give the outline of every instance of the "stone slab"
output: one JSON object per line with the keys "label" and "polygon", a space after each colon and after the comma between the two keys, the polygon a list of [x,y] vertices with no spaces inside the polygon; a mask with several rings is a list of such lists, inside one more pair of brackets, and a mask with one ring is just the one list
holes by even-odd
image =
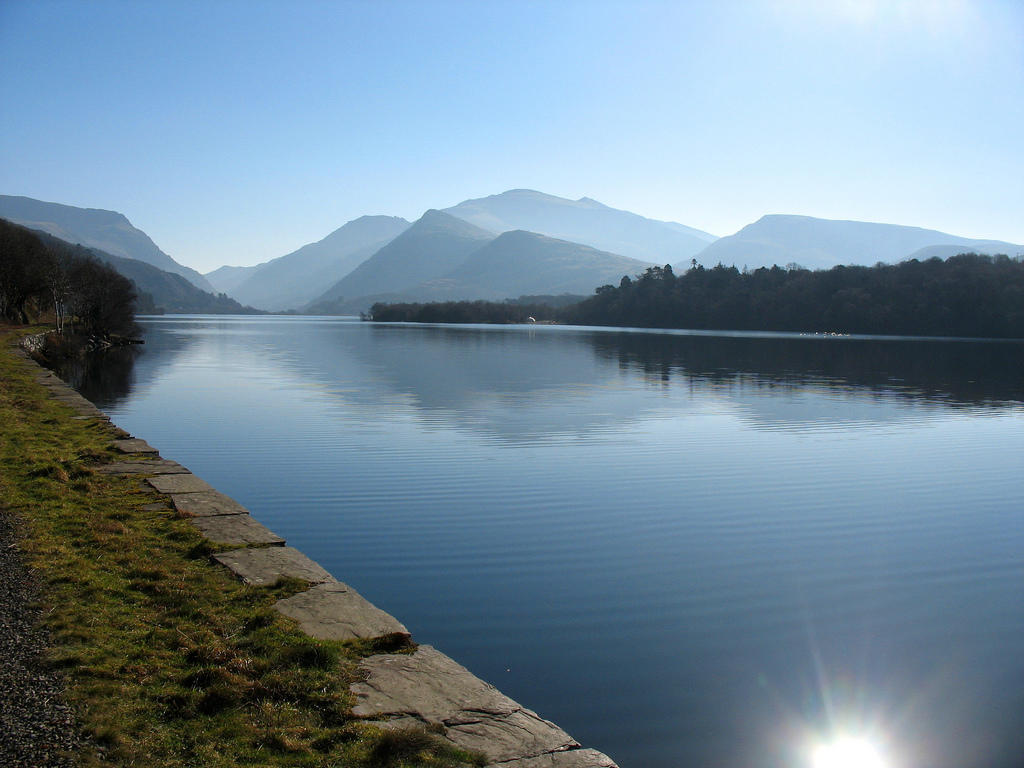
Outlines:
{"label": "stone slab", "polygon": [[193,525],[198,528],[205,538],[215,543],[240,547],[258,545],[284,546],[285,540],[248,515],[221,515],[209,517],[196,517],[192,519]]}
{"label": "stone slab", "polygon": [[271,586],[286,577],[298,578],[315,584],[336,581],[329,573],[316,563],[296,549],[286,546],[255,549],[239,549],[214,555],[213,558],[229,569],[245,583],[257,586]]}
{"label": "stone slab", "polygon": [[79,416],[104,421],[109,421],[109,416],[94,408],[91,409],[83,407],[73,407],[73,411]]}
{"label": "stone slab", "polygon": [[104,474],[148,474],[155,475],[178,474],[189,474],[189,470],[176,462],[164,459],[138,459],[113,462],[94,467],[95,471]]}
{"label": "stone slab", "polygon": [[214,488],[197,476],[190,473],[168,474],[150,478],[146,481],[159,492],[172,494],[185,493],[213,492]]}
{"label": "stone slab", "polygon": [[408,630],[398,620],[375,606],[346,584],[339,582],[321,584],[307,591],[277,602],[274,607],[283,614],[296,620],[303,632],[314,638],[333,640],[368,639],[393,634],[409,635]]}
{"label": "stone slab", "polygon": [[550,753],[544,755],[499,763],[492,763],[484,768],[618,768],[617,764],[605,754],[593,749],[575,749],[566,751]]}
{"label": "stone slab", "polygon": [[75,414],[82,416],[92,417],[100,419],[105,419],[109,418],[105,414],[94,407],[87,405],[80,405],[72,403],[67,403]]}
{"label": "stone slab", "polygon": [[52,396],[60,400],[65,401],[81,403],[85,403],[90,405],[94,405],[93,403],[73,389],[65,385],[60,386],[51,387]]}
{"label": "stone slab", "polygon": [[89,401],[80,395],[75,395],[54,393],[53,397],[57,402],[61,402],[79,412],[93,412],[100,413],[100,411]]}
{"label": "stone slab", "polygon": [[128,438],[124,439],[119,439],[112,442],[112,446],[117,450],[123,453],[130,454],[158,454],[158,451],[147,443],[146,441],[139,438]]}
{"label": "stone slab", "polygon": [[230,497],[217,491],[206,492],[170,494],[173,505],[180,514],[187,517],[208,517],[230,515],[250,515],[249,510]]}
{"label": "stone slab", "polygon": [[44,384],[49,390],[52,398],[65,402],[81,402],[86,400],[74,390],[63,384],[56,384],[50,385]]}
{"label": "stone slab", "polygon": [[561,729],[520,705],[474,675],[451,659],[430,646],[420,646],[414,654],[375,655],[363,660],[359,666],[367,679],[350,687],[357,699],[353,714],[366,718],[414,717],[422,723],[442,725],[448,739],[461,747],[482,752],[492,763],[538,757],[552,753],[579,749],[580,745]]}

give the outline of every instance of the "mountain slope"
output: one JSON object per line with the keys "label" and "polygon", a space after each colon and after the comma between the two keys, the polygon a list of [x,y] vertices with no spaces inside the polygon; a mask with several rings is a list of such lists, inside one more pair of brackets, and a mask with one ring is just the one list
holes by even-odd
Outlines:
{"label": "mountain slope", "polygon": [[278,310],[297,308],[305,305],[322,294],[325,287],[341,279],[410,226],[409,222],[399,217],[383,216],[364,216],[347,223],[321,240],[307,245],[291,253],[260,265],[247,274],[228,292],[241,302],[263,309]]}
{"label": "mountain slope", "polygon": [[231,293],[237,286],[245,281],[269,262],[265,262],[252,266],[233,266],[225,265],[203,275],[207,280],[218,292]]}
{"label": "mountain slope", "polygon": [[437,210],[428,210],[423,216],[344,277],[310,304],[314,305],[335,301],[342,297],[347,301],[359,297],[381,294],[399,293],[423,282],[441,277],[463,263],[472,252],[496,236],[492,233]]}
{"label": "mountain slope", "polygon": [[29,228],[43,231],[69,243],[75,243],[98,249],[115,256],[139,260],[169,272],[181,275],[198,288],[212,293],[215,289],[200,273],[178,263],[157,247],[148,235],[133,226],[126,217],[117,212],[98,209],[88,209],[41,201],[26,197],[0,195],[0,216]]}
{"label": "mountain slope", "polygon": [[[840,264],[872,265],[878,262],[896,262],[907,259],[920,250],[934,246],[950,246],[939,250],[942,256],[966,250],[982,253],[1005,253],[1013,255],[1024,250],[1024,246],[997,241],[972,239],[920,228],[889,224],[825,219],[791,215],[767,215],[730,236],[719,239],[694,257],[706,267],[719,263],[753,268],[794,263],[810,269],[827,269]],[[679,268],[688,268],[689,262],[678,263]]]}
{"label": "mountain slope", "polygon": [[516,229],[501,235],[472,253],[463,265],[441,278],[427,282],[405,293],[420,299],[446,300],[487,298],[500,299],[529,294],[553,294],[572,293],[590,295],[599,285],[619,282],[623,275],[634,275],[644,271],[650,263],[598,250],[591,247]]}
{"label": "mountain slope", "polygon": [[524,230],[578,243],[651,263],[663,264],[689,259],[717,238],[713,235],[673,222],[665,222],[646,218],[630,212],[611,208],[586,197],[575,201],[530,190],[518,189],[487,197],[463,201],[445,212],[497,233],[515,230]]}
{"label": "mountain slope", "polygon": [[254,314],[254,308],[243,305],[223,293],[215,294],[199,289],[180,275],[163,270],[141,261],[106,254],[96,249],[89,249],[99,258],[108,263],[117,271],[134,282],[139,290],[150,296],[156,308],[170,314]]}
{"label": "mountain slope", "polygon": [[256,310],[246,307],[224,295],[215,295],[201,290],[180,275],[163,270],[141,261],[113,255],[97,249],[70,243],[41,230],[32,230],[44,243],[91,255],[113,267],[116,271],[133,282],[139,295],[138,310],[143,313],[155,310],[171,313],[233,314],[251,314]]}

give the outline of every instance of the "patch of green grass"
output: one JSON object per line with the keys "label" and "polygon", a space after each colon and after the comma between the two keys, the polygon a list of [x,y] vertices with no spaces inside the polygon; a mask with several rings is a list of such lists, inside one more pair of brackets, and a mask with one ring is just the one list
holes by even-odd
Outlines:
{"label": "patch of green grass", "polygon": [[187,520],[181,519],[136,477],[95,473],[90,467],[116,458],[108,446],[115,435],[109,424],[73,419],[71,409],[53,400],[33,378],[32,368],[8,350],[15,332],[0,329],[0,504],[24,524],[23,549],[44,580],[45,620],[54,643],[48,658],[66,677],[68,694],[93,747],[81,755],[82,766],[315,766],[456,768],[482,764],[479,757],[457,749],[433,733],[400,734],[352,719],[350,686],[358,659],[375,652],[401,652],[411,647],[402,637],[357,643],[318,641],[304,635],[271,607],[276,600],[307,587],[302,581],[288,580],[268,589],[245,586],[208,560],[212,549]]}
{"label": "patch of green grass", "polygon": [[[464,757],[459,750],[455,750],[440,737],[437,732],[422,726],[412,726],[381,731],[370,751],[370,759],[373,765],[383,768],[402,768],[406,766],[419,765],[418,761],[428,759],[439,768],[444,768],[464,765],[462,761]],[[474,765],[483,766],[486,762],[481,758],[476,758]]]}

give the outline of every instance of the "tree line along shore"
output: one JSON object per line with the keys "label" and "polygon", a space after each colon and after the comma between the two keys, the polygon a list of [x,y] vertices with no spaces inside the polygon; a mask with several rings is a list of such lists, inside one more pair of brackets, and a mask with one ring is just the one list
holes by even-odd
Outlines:
{"label": "tree line along shore", "polygon": [[16,324],[27,324],[45,317],[52,319],[58,333],[66,330],[109,342],[138,335],[135,314],[139,295],[133,282],[102,262],[86,248],[67,244],[54,238],[44,238],[35,232],[0,218],[0,318]]}
{"label": "tree line along shore", "polygon": [[709,269],[695,263],[684,274],[676,275],[670,265],[651,267],[636,277],[624,276],[618,286],[603,285],[592,296],[570,304],[523,299],[505,302],[461,302],[374,304],[367,318],[382,322],[499,323],[555,322],[584,325],[689,329],[1000,338],[1024,338],[1024,260],[1003,255],[990,256],[967,253],[945,259],[909,260],[893,265],[879,263],[872,267],[843,266],[813,271],[795,265],[741,271],[721,264]]}

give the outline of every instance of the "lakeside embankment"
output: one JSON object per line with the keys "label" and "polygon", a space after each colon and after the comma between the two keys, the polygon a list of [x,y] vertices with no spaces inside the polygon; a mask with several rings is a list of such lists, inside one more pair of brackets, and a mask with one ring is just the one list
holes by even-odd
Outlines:
{"label": "lakeside embankment", "polygon": [[250,517],[243,507],[137,439],[130,438],[86,400],[12,347],[9,331],[0,350],[3,373],[0,403],[4,424],[0,504],[23,521],[25,558],[40,575],[52,647],[46,652],[51,665],[64,670],[68,697],[89,740],[80,753],[80,764],[433,766],[504,765],[514,768],[607,768],[615,764],[604,755],[581,747],[559,728],[526,710],[431,647],[414,645],[403,627]]}

